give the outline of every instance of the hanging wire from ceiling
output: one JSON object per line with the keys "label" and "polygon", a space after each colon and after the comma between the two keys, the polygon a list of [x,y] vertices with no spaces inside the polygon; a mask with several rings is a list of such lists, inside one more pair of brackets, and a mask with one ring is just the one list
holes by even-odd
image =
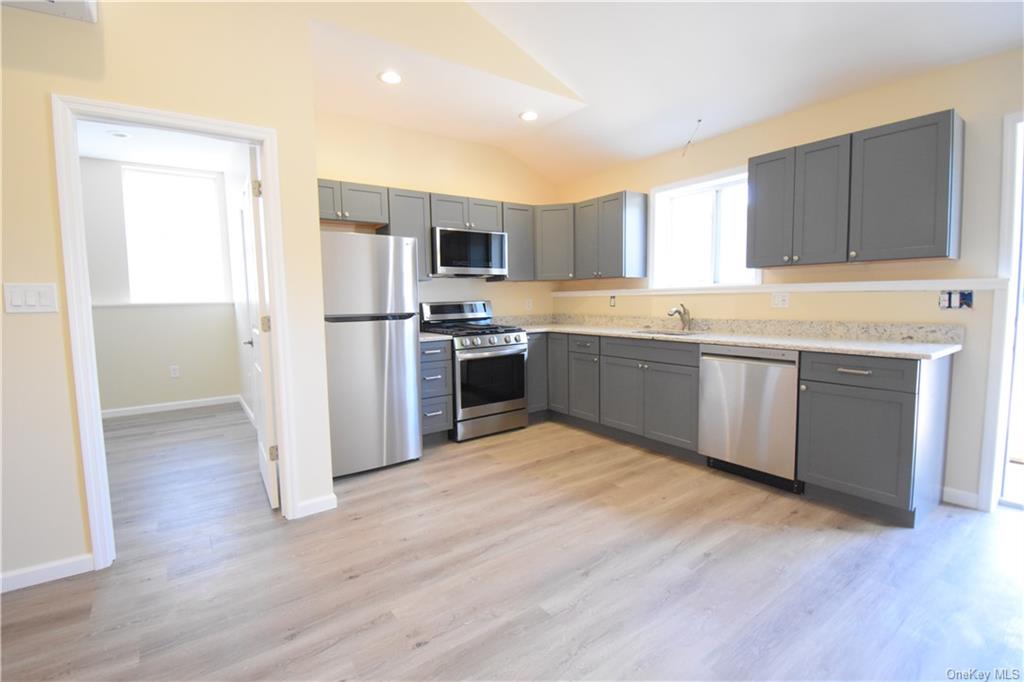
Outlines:
{"label": "hanging wire from ceiling", "polygon": [[702,123],[702,118],[697,118],[695,126],[689,138],[685,144],[681,153],[681,157],[685,158],[686,154],[692,143]]}

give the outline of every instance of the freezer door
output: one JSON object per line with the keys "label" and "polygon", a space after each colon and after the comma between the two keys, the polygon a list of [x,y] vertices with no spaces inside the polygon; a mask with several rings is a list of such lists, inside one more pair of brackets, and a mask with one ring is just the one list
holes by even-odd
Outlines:
{"label": "freezer door", "polygon": [[412,238],[360,234],[325,230],[321,232],[321,239],[325,316],[358,316],[414,312],[418,311],[417,278],[417,255],[416,240]]}
{"label": "freezer door", "polygon": [[419,458],[421,454],[418,318],[412,316],[402,320],[325,322],[326,333],[329,404],[333,475],[340,476]]}

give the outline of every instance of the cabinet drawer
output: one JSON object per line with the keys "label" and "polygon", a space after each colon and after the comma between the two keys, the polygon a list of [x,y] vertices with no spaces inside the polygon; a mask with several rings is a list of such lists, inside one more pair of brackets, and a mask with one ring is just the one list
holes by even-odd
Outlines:
{"label": "cabinet drawer", "polygon": [[600,337],[596,336],[573,334],[569,334],[569,352],[576,352],[598,354],[600,345]]}
{"label": "cabinet drawer", "polygon": [[420,359],[422,363],[430,362],[447,361],[451,361],[451,354],[452,342],[448,340],[442,341],[420,342]]}
{"label": "cabinet drawer", "polygon": [[427,398],[452,394],[452,364],[449,360],[439,362],[427,362],[421,363],[420,381],[422,398]]}
{"label": "cabinet drawer", "polygon": [[821,381],[836,384],[900,391],[910,393],[917,393],[919,363],[915,360],[849,355],[803,352],[801,356],[800,376],[802,380]]}
{"label": "cabinet drawer", "polygon": [[695,367],[699,365],[699,344],[668,341],[659,341],[639,339],[629,339],[610,337],[601,337],[601,354],[610,356],[654,362],[691,366]]}
{"label": "cabinet drawer", "polygon": [[421,434],[429,434],[447,430],[452,428],[452,396],[441,396],[443,397],[429,398],[421,401]]}

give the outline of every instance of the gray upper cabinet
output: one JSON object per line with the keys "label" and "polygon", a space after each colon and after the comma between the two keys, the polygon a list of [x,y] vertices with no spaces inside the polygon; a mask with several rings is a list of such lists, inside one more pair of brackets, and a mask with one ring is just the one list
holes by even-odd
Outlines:
{"label": "gray upper cabinet", "polygon": [[835,138],[800,146],[795,149],[795,172],[792,264],[820,264],[846,261],[849,217],[850,153],[851,135],[844,135]]}
{"label": "gray upper cabinet", "polygon": [[963,122],[952,110],[936,113],[855,133],[852,137],[850,209],[849,261],[943,257],[959,258],[960,207],[962,168]]}
{"label": "gray upper cabinet", "polygon": [[548,353],[548,409],[558,413],[569,414],[569,368],[568,335],[559,333],[551,333],[547,335]]}
{"label": "gray upper cabinet", "polygon": [[534,216],[534,207],[520,204],[504,203],[502,208],[503,216],[502,222],[504,231],[508,236],[508,272],[507,279],[513,281],[530,281],[535,279]]}
{"label": "gray upper cabinet", "polygon": [[569,352],[569,415],[594,422],[598,422],[600,415],[599,407],[600,403],[600,358],[597,354]]}
{"label": "gray upper cabinet", "polygon": [[648,438],[693,451],[697,450],[699,387],[699,368],[660,363],[644,363],[644,394],[643,398],[644,420],[644,435]]}
{"label": "gray upper cabinet", "polygon": [[466,229],[470,228],[469,205],[469,199],[465,197],[439,194],[430,194],[431,226],[436,227]]}
{"label": "gray upper cabinet", "polygon": [[580,279],[598,278],[599,227],[598,206],[598,199],[593,199],[588,201],[577,203],[574,208],[574,279]]}
{"label": "gray upper cabinet", "polygon": [[535,217],[535,274],[537,280],[557,280],[572,279],[574,275],[574,204],[537,206]]}
{"label": "gray upper cabinet", "polygon": [[632,359],[602,356],[600,378],[600,422],[605,425],[639,435],[644,433],[644,386],[643,363]]}
{"label": "gray upper cabinet", "polygon": [[575,204],[575,230],[574,245],[575,279],[618,277],[642,277],[646,275],[647,199],[646,194],[634,192],[620,192]]}
{"label": "gray upper cabinet", "polygon": [[476,230],[498,232],[503,230],[502,202],[480,199],[469,198],[468,203],[469,228]]}
{"label": "gray upper cabinet", "polygon": [[430,197],[427,193],[392,188],[388,190],[389,220],[387,233],[396,236],[412,237],[418,239],[417,254],[418,276],[420,280],[430,279]]}
{"label": "gray upper cabinet", "polygon": [[793,210],[795,150],[792,148],[748,159],[747,267],[769,267],[789,264],[792,256],[793,230]]}
{"label": "gray upper cabinet", "polygon": [[362,222],[384,224],[389,221],[388,198],[388,188],[384,187],[345,182],[341,182],[341,200],[342,220],[356,222]]}
{"label": "gray upper cabinet", "polygon": [[548,347],[546,334],[528,334],[528,349],[526,373],[526,387],[527,411],[531,413],[548,409]]}
{"label": "gray upper cabinet", "polygon": [[318,188],[319,216],[321,220],[342,220],[341,197],[341,183],[337,181],[322,179],[318,179]]}

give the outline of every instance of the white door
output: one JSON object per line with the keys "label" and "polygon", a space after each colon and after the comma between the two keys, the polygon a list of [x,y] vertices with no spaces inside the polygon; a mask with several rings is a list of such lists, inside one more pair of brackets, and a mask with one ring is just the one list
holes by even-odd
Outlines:
{"label": "white door", "polygon": [[269,284],[264,243],[263,203],[258,191],[260,175],[258,149],[253,146],[250,150],[250,177],[253,181],[247,187],[249,219],[244,221],[243,233],[249,338],[243,342],[243,350],[249,350],[250,407],[257,433],[258,464],[271,507],[277,509],[280,503],[271,357],[271,329],[269,311]]}

